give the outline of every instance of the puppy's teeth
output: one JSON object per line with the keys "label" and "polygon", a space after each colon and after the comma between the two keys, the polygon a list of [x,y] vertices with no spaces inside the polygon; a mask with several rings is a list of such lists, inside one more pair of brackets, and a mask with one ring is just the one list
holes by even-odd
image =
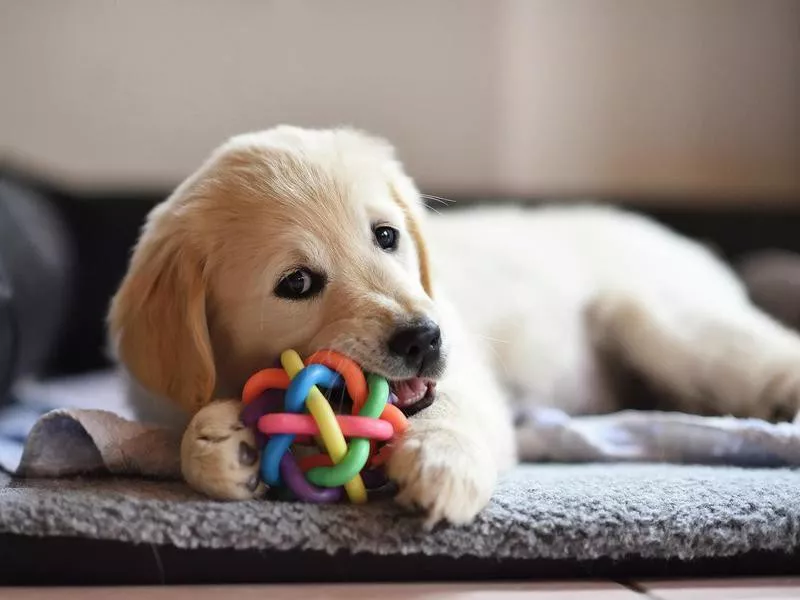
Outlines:
{"label": "puppy's teeth", "polygon": [[403,407],[412,405],[423,399],[428,391],[429,385],[421,379],[417,378],[407,380],[395,383],[395,390],[398,400],[398,405]]}

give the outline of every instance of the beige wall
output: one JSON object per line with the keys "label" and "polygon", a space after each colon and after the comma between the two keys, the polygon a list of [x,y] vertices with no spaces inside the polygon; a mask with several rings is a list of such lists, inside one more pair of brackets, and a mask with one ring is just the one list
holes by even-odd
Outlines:
{"label": "beige wall", "polygon": [[193,168],[216,143],[231,134],[284,122],[312,125],[350,123],[386,135],[397,144],[412,173],[428,191],[509,194],[574,193],[692,193],[800,196],[800,2],[793,0],[505,0],[307,1],[205,0],[0,0],[0,155],[37,165],[74,185],[171,185]]}
{"label": "beige wall", "polygon": [[698,192],[750,194],[800,194],[800,2],[792,0],[672,0],[518,1],[507,2],[505,46],[504,136],[496,172],[506,188],[519,193],[537,187],[559,190],[647,190],[664,193]]}

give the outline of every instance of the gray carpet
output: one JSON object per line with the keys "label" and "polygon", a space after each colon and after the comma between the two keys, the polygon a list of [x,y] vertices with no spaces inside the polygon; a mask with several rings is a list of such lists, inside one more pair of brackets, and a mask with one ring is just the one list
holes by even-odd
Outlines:
{"label": "gray carpet", "polygon": [[181,548],[306,549],[333,552],[343,549],[381,554],[417,554],[529,559],[666,558],[690,559],[731,556],[751,551],[794,551],[800,548],[800,471],[785,469],[751,469],[638,464],[634,465],[540,465],[520,467],[506,478],[491,503],[474,524],[466,527],[441,527],[429,534],[422,531],[419,518],[407,515],[388,502],[359,507],[346,505],[324,506],[266,502],[218,503],[200,498],[181,484],[131,479],[25,480],[0,479],[0,532],[34,536],[64,536],[171,545]]}

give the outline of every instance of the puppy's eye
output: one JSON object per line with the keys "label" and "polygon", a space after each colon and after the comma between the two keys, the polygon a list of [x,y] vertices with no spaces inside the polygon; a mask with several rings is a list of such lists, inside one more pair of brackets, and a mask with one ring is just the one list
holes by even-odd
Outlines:
{"label": "puppy's eye", "polygon": [[278,297],[295,300],[306,299],[314,296],[321,292],[325,284],[325,278],[324,276],[305,269],[298,269],[283,276],[275,288],[274,292]]}
{"label": "puppy's eye", "polygon": [[378,246],[382,249],[390,252],[397,249],[399,238],[399,231],[389,226],[378,226],[373,229],[375,240]]}

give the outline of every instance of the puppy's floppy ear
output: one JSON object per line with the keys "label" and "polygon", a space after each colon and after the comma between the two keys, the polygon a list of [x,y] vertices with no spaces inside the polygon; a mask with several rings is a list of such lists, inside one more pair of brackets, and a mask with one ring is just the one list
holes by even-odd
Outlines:
{"label": "puppy's floppy ear", "polygon": [[429,297],[433,299],[433,290],[431,270],[428,249],[425,242],[424,227],[425,210],[420,194],[411,178],[407,176],[397,161],[391,161],[395,163],[390,167],[390,183],[394,199],[403,210],[405,216],[407,228],[415,243],[419,265],[420,280],[423,288]]}
{"label": "puppy's floppy ear", "polygon": [[419,265],[420,280],[423,288],[429,297],[433,297],[432,277],[428,250],[425,240],[424,230],[425,210],[420,193],[412,179],[406,174],[396,154],[394,147],[386,140],[355,129],[346,128],[338,130],[341,137],[349,142],[350,148],[368,154],[382,162],[391,190],[392,197],[404,212],[407,227],[415,243]]}
{"label": "puppy's floppy ear", "polygon": [[216,376],[206,316],[206,283],[204,277],[204,259],[198,250],[192,247],[186,233],[166,207],[158,207],[151,214],[133,254],[128,272],[111,304],[108,322],[112,342],[121,361],[140,384],[152,393],[176,402],[189,412],[194,413],[211,400],[214,392]]}

